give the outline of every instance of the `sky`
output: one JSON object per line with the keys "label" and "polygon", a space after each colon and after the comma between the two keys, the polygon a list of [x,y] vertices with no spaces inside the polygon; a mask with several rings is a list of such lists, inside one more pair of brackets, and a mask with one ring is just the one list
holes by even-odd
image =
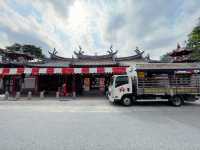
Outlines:
{"label": "sky", "polygon": [[150,54],[151,59],[159,59],[160,56],[176,48],[177,42],[184,46],[189,34],[197,23],[200,16],[200,0],[0,0],[0,47],[3,48],[14,43],[27,44],[33,44],[42,48],[45,55],[48,55],[48,51],[52,51],[54,47],[58,51],[57,55],[64,57],[72,57],[73,51],[77,51],[80,44],[86,55],[98,55],[105,54],[112,44],[114,50],[118,50],[118,57],[133,55],[136,46],[145,51],[145,55]]}

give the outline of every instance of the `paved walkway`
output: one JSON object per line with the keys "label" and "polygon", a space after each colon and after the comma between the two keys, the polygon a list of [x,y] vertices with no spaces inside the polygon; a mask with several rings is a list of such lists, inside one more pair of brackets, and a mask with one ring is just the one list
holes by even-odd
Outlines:
{"label": "paved walkway", "polygon": [[[78,97],[69,96],[56,98],[56,96],[49,96],[42,98],[41,98],[38,96],[31,96],[33,97],[31,99],[27,99],[29,98],[26,96],[22,96],[18,99],[15,98],[17,97],[9,96],[8,100],[7,98],[6,100],[12,101],[21,101],[28,100],[28,101],[33,100],[55,100],[62,101],[67,100],[65,101],[74,100],[94,100],[92,99],[99,100],[104,100],[108,99],[106,97],[102,95],[103,96],[97,96],[91,95],[89,96],[76,96]],[[4,95],[0,95],[0,101],[3,100],[5,100],[5,99],[5,95],[3,94]]]}

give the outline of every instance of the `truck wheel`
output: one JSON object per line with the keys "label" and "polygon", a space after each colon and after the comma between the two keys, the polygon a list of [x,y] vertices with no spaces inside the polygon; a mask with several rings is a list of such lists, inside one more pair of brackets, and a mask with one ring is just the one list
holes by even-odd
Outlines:
{"label": "truck wheel", "polygon": [[182,105],[183,103],[183,101],[180,96],[176,96],[172,98],[171,101],[172,105],[178,107]]}
{"label": "truck wheel", "polygon": [[132,99],[131,98],[127,96],[128,97],[124,97],[122,100],[123,105],[126,106],[131,106],[132,102]]}

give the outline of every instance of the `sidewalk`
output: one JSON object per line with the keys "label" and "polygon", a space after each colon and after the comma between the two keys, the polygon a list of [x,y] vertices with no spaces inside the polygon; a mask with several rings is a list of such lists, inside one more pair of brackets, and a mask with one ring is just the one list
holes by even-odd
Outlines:
{"label": "sidewalk", "polygon": [[7,100],[0,99],[0,110],[7,110],[5,109],[14,110],[21,110],[21,109],[29,111],[30,110],[55,111],[55,112],[60,111],[75,111],[73,112],[80,111],[101,111],[106,109],[107,110],[112,108],[109,102],[106,98],[82,97],[78,97],[74,99],[71,97],[62,98],[58,99],[53,97],[47,97],[43,99],[41,99],[38,97],[34,97],[30,100],[27,99],[27,97],[22,97],[21,99],[17,100],[14,99],[14,98]]}
{"label": "sidewalk", "polygon": [[0,101],[65,101],[80,100],[106,100],[106,97],[104,96],[82,96],[74,97],[70,96],[62,97],[57,98],[52,96],[48,96],[43,98],[41,98],[38,96],[34,96],[30,99],[29,100],[27,96],[22,96],[18,99],[15,99],[17,98],[11,96],[7,99],[6,100],[4,95],[0,95]]}

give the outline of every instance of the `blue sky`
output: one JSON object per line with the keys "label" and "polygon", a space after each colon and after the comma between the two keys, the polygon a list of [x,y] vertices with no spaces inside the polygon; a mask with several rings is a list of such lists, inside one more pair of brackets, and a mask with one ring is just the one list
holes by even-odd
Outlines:
{"label": "blue sky", "polygon": [[8,45],[12,44],[16,42],[23,44],[27,43],[39,46],[43,49],[45,54],[48,54],[48,50],[57,49],[58,55],[66,57],[72,57],[73,51],[78,49],[78,45],[81,45],[85,53],[92,55],[95,54],[105,54],[112,43],[114,49],[119,50],[118,56],[125,56],[134,54],[134,50],[136,46],[145,51],[145,54],[150,54],[151,58],[158,59],[163,54],[175,48],[178,42],[184,46],[184,41],[187,40],[187,35],[191,32],[192,28],[196,25],[200,16],[200,0],[2,0],[0,3],[0,47],[3,48]]}

